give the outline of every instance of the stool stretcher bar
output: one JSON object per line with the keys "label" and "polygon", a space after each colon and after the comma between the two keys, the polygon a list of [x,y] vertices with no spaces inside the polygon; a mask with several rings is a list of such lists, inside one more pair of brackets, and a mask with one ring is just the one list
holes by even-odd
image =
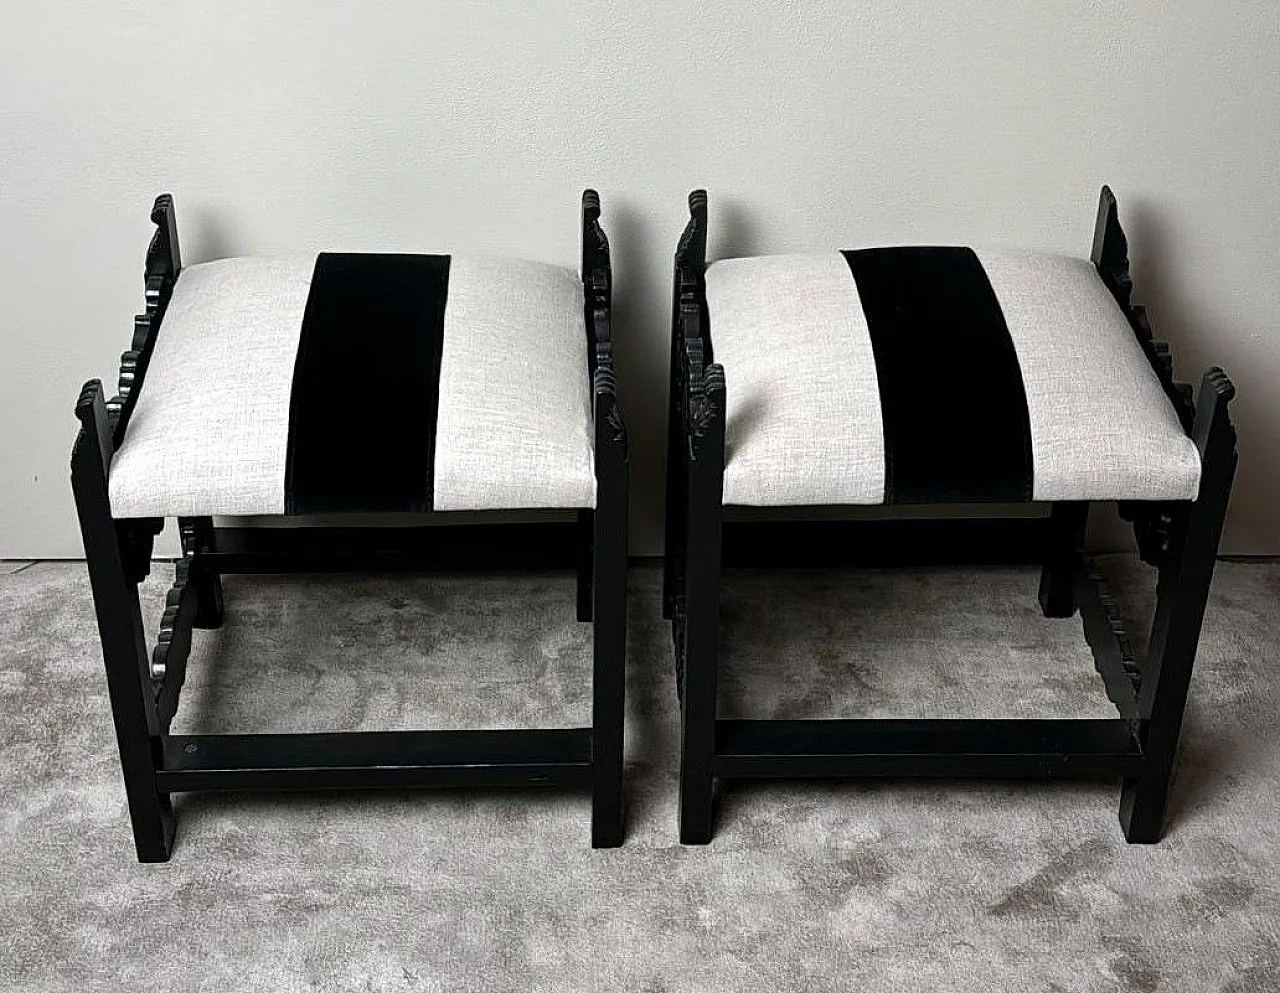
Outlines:
{"label": "stool stretcher bar", "polygon": [[1124,720],[853,720],[722,720],[717,720],[714,774],[721,779],[884,777],[1030,777],[1105,778],[1141,772],[1143,755],[1132,728]]}
{"label": "stool stretcher bar", "polygon": [[521,524],[482,524],[410,527],[213,527],[208,533],[207,544],[198,552],[206,567],[219,574],[331,572],[367,572],[433,570],[462,571],[501,569],[577,569],[580,559],[578,550],[590,530],[595,513],[582,510],[580,521]]}
{"label": "stool stretcher bar", "polygon": [[585,788],[591,784],[591,729],[485,731],[485,730],[181,736],[165,736],[161,742],[162,760],[157,772],[157,786],[170,792],[206,790],[348,789],[517,785]]}
{"label": "stool stretcher bar", "polygon": [[1043,562],[1047,544],[1054,536],[1049,516],[1028,519],[920,520],[880,520],[725,521],[722,526],[722,563],[725,568],[784,568],[838,566],[901,566],[925,564],[940,561],[978,565],[1016,565]]}

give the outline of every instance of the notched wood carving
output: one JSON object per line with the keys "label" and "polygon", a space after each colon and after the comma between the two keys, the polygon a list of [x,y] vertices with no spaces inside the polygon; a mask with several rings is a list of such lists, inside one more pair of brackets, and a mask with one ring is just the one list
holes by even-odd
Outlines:
{"label": "notched wood carving", "polygon": [[187,560],[180,560],[175,566],[175,582],[168,594],[157,641],[150,660],[150,672],[157,713],[163,732],[167,732],[177,710],[188,662],[197,607],[197,596],[190,580]]}
{"label": "notched wood carving", "polygon": [[1132,290],[1127,238],[1119,222],[1117,201],[1109,186],[1104,185],[1101,190],[1091,255],[1093,262],[1122,308],[1128,309]]}
{"label": "notched wood carving", "polygon": [[1167,343],[1155,339],[1145,307],[1132,303],[1133,286],[1128,255],[1128,241],[1120,223],[1116,198],[1109,187],[1105,186],[1101,190],[1091,258],[1102,280],[1125,314],[1136,338],[1174,408],[1185,431],[1190,431],[1195,413],[1189,385],[1174,380],[1173,355]]}
{"label": "notched wood carving", "polygon": [[725,383],[723,367],[707,361],[706,340],[699,330],[701,314],[700,304],[696,301],[681,301],[680,320],[683,329],[680,359],[680,381],[677,385],[682,394],[685,429],[690,439],[691,454],[695,456],[700,443],[711,435],[713,426],[723,423],[725,411]]}
{"label": "notched wood carving", "polygon": [[600,222],[601,210],[601,202],[598,192],[593,189],[588,189],[583,192],[582,203],[582,214],[583,230],[581,275],[585,282],[591,281],[595,289],[598,285],[594,281],[597,274],[604,276],[603,289],[608,290],[608,277],[611,268],[609,242]]}
{"label": "notched wood carving", "polygon": [[675,292],[674,337],[676,382],[671,387],[680,393],[676,409],[681,416],[691,458],[697,459],[701,444],[724,424],[724,379],[722,367],[715,364],[708,328],[704,278],[707,232],[707,195],[705,190],[694,190],[689,197],[690,219],[683,233],[675,255]]}
{"label": "notched wood carving", "polygon": [[1135,697],[1140,689],[1142,677],[1130,636],[1125,628],[1122,612],[1106,580],[1098,570],[1090,568],[1088,572],[1089,579],[1094,585],[1098,601],[1106,618],[1113,640],[1119,651],[1122,666],[1133,688]]}
{"label": "notched wood carving", "polygon": [[[612,280],[609,241],[600,222],[601,207],[599,195],[594,189],[586,189],[582,198],[582,277],[584,296],[584,320],[588,336],[589,373],[594,397],[593,409],[598,422],[598,437],[616,446],[626,446],[626,430],[617,401],[617,388],[611,325],[612,299]],[[604,434],[600,434],[600,427],[608,428]]]}
{"label": "notched wood carving", "polygon": [[166,728],[177,709],[192,643],[193,630],[198,627],[209,628],[220,626],[222,616],[222,593],[218,579],[203,572],[200,561],[212,524],[209,518],[182,518],[179,525],[184,557],[175,563],[174,582],[167,595],[156,643],[151,653],[150,672],[160,718]]}
{"label": "notched wood carving", "polygon": [[157,641],[152,653],[150,672],[153,680],[164,680],[171,672],[175,663],[181,658],[183,662],[190,649],[197,596],[190,582],[190,565],[186,559],[175,562],[175,577],[173,585],[167,594],[165,609],[161,619]]}
{"label": "notched wood carving", "polygon": [[603,417],[603,422],[609,429],[605,437],[608,442],[625,447],[627,439],[626,429],[617,402],[617,393],[616,374],[611,361],[603,361],[597,365],[593,380],[593,391],[595,398],[595,409],[597,418]]}
{"label": "notched wood carving", "polygon": [[1202,388],[1209,391],[1225,405],[1234,399],[1237,392],[1233,382],[1228,375],[1222,368],[1215,366],[1207,370],[1202,380]]}
{"label": "notched wood carving", "polygon": [[1137,724],[1143,676],[1118,604],[1094,561],[1086,559],[1080,579],[1089,590],[1089,604],[1082,604],[1083,632],[1092,654],[1095,668],[1101,678],[1108,697],[1136,734],[1141,730]]}
{"label": "notched wood carving", "polygon": [[1203,457],[1207,457],[1211,447],[1235,457],[1238,438],[1236,429],[1230,418],[1229,407],[1236,394],[1234,383],[1222,368],[1215,366],[1207,370],[1202,379],[1199,394],[1196,403],[1196,418],[1191,431],[1192,438]]}
{"label": "notched wood carving", "polygon": [[[1127,239],[1119,222],[1117,201],[1109,187],[1104,186],[1101,192],[1091,258],[1104,283],[1123,310],[1137,340],[1177,414],[1184,430],[1194,438],[1203,455],[1205,442],[1211,423],[1220,431],[1228,432],[1234,445],[1234,431],[1225,408],[1236,392],[1228,376],[1216,366],[1203,378],[1199,404],[1210,404],[1212,409],[1198,412],[1191,385],[1174,379],[1174,359],[1169,343],[1155,339],[1147,309],[1133,303]],[[1164,566],[1176,552],[1178,521],[1188,512],[1184,503],[1122,502],[1119,507],[1121,517],[1132,524],[1142,560],[1156,567]]]}
{"label": "notched wood carving", "polygon": [[95,405],[102,400],[103,394],[102,382],[97,379],[90,379],[83,385],[75,406],[75,415],[85,429],[91,429],[95,423]]}
{"label": "notched wood carving", "polygon": [[708,196],[705,190],[700,189],[690,192],[688,199],[690,218],[679,240],[675,257],[677,270],[687,269],[701,273],[705,268],[706,260]]}
{"label": "notched wood carving", "polygon": [[175,212],[171,195],[163,194],[156,198],[151,213],[151,220],[157,227],[147,249],[144,274],[145,313],[135,316],[131,347],[122,355],[118,393],[106,404],[113,429],[113,446],[118,447],[122,440],[146,372],[159,328],[170,299],[181,265]]}

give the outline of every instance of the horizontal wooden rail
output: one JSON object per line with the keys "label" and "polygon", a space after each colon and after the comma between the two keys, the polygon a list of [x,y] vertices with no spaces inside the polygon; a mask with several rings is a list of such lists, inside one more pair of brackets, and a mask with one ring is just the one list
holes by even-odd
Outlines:
{"label": "horizontal wooden rail", "polygon": [[723,562],[726,567],[797,567],[830,566],[845,567],[944,564],[1001,565],[1043,563],[1048,532],[1047,517],[997,520],[986,519],[810,520],[726,520],[723,525]]}
{"label": "horizontal wooden rail", "polygon": [[715,775],[726,778],[965,777],[1036,777],[1107,778],[1137,775],[1145,759],[1127,723],[1120,719],[1014,720],[717,720]]}
{"label": "horizontal wooden rail", "polygon": [[590,729],[472,730],[173,736],[161,737],[161,765],[156,774],[157,787],[163,792],[269,789],[357,789],[509,785],[590,786],[592,737]]}
{"label": "horizontal wooden rail", "polygon": [[580,523],[571,521],[528,524],[473,524],[409,527],[214,527],[209,545],[198,553],[204,569],[219,574],[255,573],[509,569],[576,569],[585,532]]}

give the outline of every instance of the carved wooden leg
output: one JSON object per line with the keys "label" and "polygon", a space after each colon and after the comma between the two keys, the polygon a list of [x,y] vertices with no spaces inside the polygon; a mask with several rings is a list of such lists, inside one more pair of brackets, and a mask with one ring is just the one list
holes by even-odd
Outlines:
{"label": "carved wooden leg", "polygon": [[685,576],[684,673],[681,706],[680,839],[683,844],[707,844],[713,832],[715,736],[716,732],[720,633],[720,593],[724,440],[724,381],[721,367],[709,366],[707,372],[706,415],[699,425],[688,467],[688,517]]}
{"label": "carved wooden leg", "polygon": [[1198,500],[1180,510],[1173,520],[1168,552],[1159,568],[1158,599],[1139,701],[1143,748],[1148,763],[1142,776],[1124,781],[1119,816],[1129,843],[1155,843],[1162,835],[1167,797],[1196,651],[1236,463],[1235,433],[1226,409],[1235,389],[1219,369],[1206,374],[1201,388],[1192,435],[1202,455],[1202,477]]}
{"label": "carved wooden leg", "polygon": [[1080,561],[1089,510],[1089,502],[1068,502],[1060,501],[1053,504],[1047,527],[1046,546],[1039,590],[1039,601],[1045,617],[1064,618],[1073,616],[1076,609],[1073,593],[1075,574]]}
{"label": "carved wooden leg", "polygon": [[224,599],[220,576],[204,567],[201,562],[201,552],[211,544],[213,527],[212,517],[180,518],[179,527],[184,555],[188,558],[190,569],[189,582],[197,597],[197,604],[194,626],[201,629],[216,629],[222,625],[224,614]]}
{"label": "carved wooden leg", "polygon": [[110,518],[106,472],[109,456],[109,428],[99,382],[87,384],[76,410],[83,425],[72,456],[72,479],[99,628],[109,692],[137,854],[142,863],[169,860],[175,828],[169,795],[157,790],[155,761],[158,750],[159,729],[136,583],[126,571],[127,523],[117,523]]}
{"label": "carved wooden leg", "polygon": [[591,587],[594,621],[592,753],[593,788],[592,807],[592,846],[598,848],[620,846],[624,839],[623,765],[624,761],[628,490],[626,439],[619,429],[621,421],[608,418],[604,408],[615,403],[611,392],[597,402],[597,447],[598,483],[597,508],[594,514],[594,581]]}

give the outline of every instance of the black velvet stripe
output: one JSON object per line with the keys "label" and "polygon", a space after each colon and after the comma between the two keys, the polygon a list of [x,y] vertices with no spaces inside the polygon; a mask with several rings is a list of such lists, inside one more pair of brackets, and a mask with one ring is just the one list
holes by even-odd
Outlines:
{"label": "black velvet stripe", "polygon": [[439,393],[440,362],[450,263],[450,256],[359,254],[320,254],[317,259],[303,320],[292,388],[285,493],[286,514],[360,512],[425,512],[432,509],[434,452]]}
{"label": "black velvet stripe", "polygon": [[1030,501],[1033,482],[1031,436],[1026,397],[1018,360],[1000,305],[977,255],[968,248],[906,247],[844,252],[861,297],[874,352],[884,429],[887,504]]}

